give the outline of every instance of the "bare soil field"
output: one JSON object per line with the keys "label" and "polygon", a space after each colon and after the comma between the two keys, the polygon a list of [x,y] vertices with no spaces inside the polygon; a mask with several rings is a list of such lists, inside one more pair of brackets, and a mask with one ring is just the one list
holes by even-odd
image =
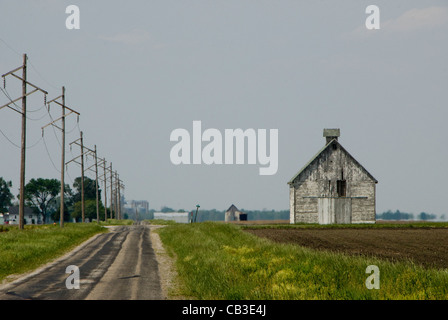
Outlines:
{"label": "bare soil field", "polygon": [[430,268],[444,269],[448,267],[448,228],[392,228],[358,229],[354,228],[332,229],[304,229],[294,228],[282,229],[278,228],[272,229],[257,229],[246,229],[245,231],[261,237],[267,238],[276,242],[296,244],[302,246],[320,250],[328,250],[353,255],[373,256],[391,261],[397,261],[410,260],[417,264]]}

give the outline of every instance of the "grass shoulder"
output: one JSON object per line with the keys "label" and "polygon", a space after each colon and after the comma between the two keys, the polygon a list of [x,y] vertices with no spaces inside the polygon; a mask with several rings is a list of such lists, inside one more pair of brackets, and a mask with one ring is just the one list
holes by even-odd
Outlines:
{"label": "grass shoulder", "polygon": [[[176,224],[157,230],[164,244],[176,257],[176,267],[185,289],[184,295],[204,299],[270,300],[279,299],[413,299],[448,299],[448,272],[441,270],[428,270],[407,262],[394,263],[378,259],[347,255],[331,252],[321,252],[296,245],[274,243],[243,231],[242,226],[212,222],[190,224]],[[381,290],[370,290],[364,285],[367,277],[366,268],[370,265],[377,265],[381,271]]]}
{"label": "grass shoulder", "polygon": [[108,232],[107,229],[95,223],[66,223],[62,229],[59,225],[26,225],[23,230],[19,230],[17,226],[10,226],[1,229],[4,231],[0,233],[0,283],[6,278],[13,274],[22,274],[33,270],[44,264],[49,262],[66,253],[73,249],[84,241],[99,233]]}
{"label": "grass shoulder", "polygon": [[178,223],[173,220],[155,219],[151,219],[147,220],[143,220],[147,223],[153,225],[175,225]]}
{"label": "grass shoulder", "polygon": [[100,221],[100,223],[99,224],[103,226],[108,226],[125,225],[130,225],[134,224],[135,221],[130,219],[107,219],[107,221]]}

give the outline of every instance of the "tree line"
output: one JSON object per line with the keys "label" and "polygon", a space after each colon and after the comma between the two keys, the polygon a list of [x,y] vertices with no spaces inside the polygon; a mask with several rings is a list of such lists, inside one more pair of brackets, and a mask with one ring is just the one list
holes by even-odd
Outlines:
{"label": "tree line", "polygon": [[[437,215],[424,212],[417,214],[402,212],[398,210],[394,212],[390,210],[375,215],[377,219],[390,220],[432,220],[437,219]],[[242,212],[247,213],[248,217],[248,220],[289,220],[290,210],[249,210],[241,209]],[[204,210],[200,209],[198,212],[198,221],[221,221],[225,220],[225,210],[215,210],[217,209]],[[188,212],[183,209],[176,210],[172,208],[164,206],[158,211],[163,212]],[[149,219],[151,219],[151,215],[157,210],[150,209],[149,212]],[[440,219],[445,221],[445,215],[441,215]]]}
{"label": "tree line", "polygon": [[[25,206],[32,208],[34,212],[40,216],[42,222],[45,223],[52,221],[59,221],[60,217],[60,195],[61,183],[58,179],[32,178],[24,187]],[[74,218],[77,221],[81,221],[82,214],[81,189],[81,176],[74,179],[72,187],[66,183],[64,190],[64,221],[69,221]],[[84,176],[85,217],[90,220],[97,219],[96,200],[96,181]],[[11,191],[12,185],[12,181],[6,181],[0,176],[0,213],[7,213],[10,207],[18,204],[13,202],[14,196]],[[101,200],[99,200],[99,212],[100,220],[104,220],[104,213],[105,209]],[[98,199],[101,199],[101,190],[98,186]],[[111,210],[107,209],[108,218]],[[19,199],[19,194],[16,198]]]}
{"label": "tree line", "polygon": [[[289,220],[289,210],[251,210],[241,209],[242,212],[247,214],[249,220]],[[198,209],[197,222],[210,221],[225,221],[225,214],[226,210],[208,209]],[[152,214],[155,212],[184,212],[195,213],[196,209],[188,211],[181,209],[177,210],[166,206],[162,206],[160,210],[150,209],[147,215],[141,214],[139,218],[146,219],[153,219],[154,215]]]}
{"label": "tree line", "polygon": [[[400,212],[402,211],[396,210],[397,211],[393,212],[390,210],[387,211],[376,215],[377,220],[378,219],[389,220],[433,220],[437,218],[437,215],[424,212],[418,213],[420,214],[415,215],[412,213]],[[445,214],[440,217],[441,221],[445,219]]]}

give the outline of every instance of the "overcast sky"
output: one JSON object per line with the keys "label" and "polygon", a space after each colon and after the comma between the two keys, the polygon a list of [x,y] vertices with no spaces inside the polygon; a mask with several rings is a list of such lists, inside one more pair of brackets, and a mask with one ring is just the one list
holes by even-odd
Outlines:
{"label": "overcast sky", "polygon": [[[97,146],[99,156],[111,162],[125,184],[125,199],[148,200],[152,209],[166,205],[176,209],[193,210],[198,203],[203,208],[225,210],[232,204],[245,209],[289,209],[288,181],[325,143],[322,133],[324,128],[341,128],[340,142],[377,180],[377,212],[396,209],[417,214],[423,211],[440,215],[448,213],[448,155],[446,122],[448,118],[448,4],[445,0],[343,1],[230,0],[120,1],[0,0],[0,74],[21,66],[23,52],[29,56],[28,80],[49,92],[48,101],[60,95],[62,86],[66,86],[66,105],[81,113],[78,123],[74,114],[67,117],[66,161],[79,154],[79,148],[67,146],[83,131],[87,148]],[[278,129],[278,172],[274,175],[259,175],[259,165],[173,165],[170,159],[171,132],[178,128],[187,129],[192,134],[193,120],[202,120],[202,129],[215,128],[224,134],[225,129]],[[42,139],[41,128],[61,115],[60,106],[52,104],[50,114],[43,107],[43,95],[34,92],[28,102],[27,161],[26,180],[39,177],[60,179],[60,131],[47,126]],[[18,194],[20,163],[20,115],[8,108],[0,109],[0,176],[13,182],[14,194]],[[372,4],[380,8],[380,30],[368,30],[365,25],[367,6]],[[66,7],[73,4],[80,8],[80,30],[66,29]],[[10,76],[6,80],[6,92],[13,98],[20,97],[20,81]],[[70,183],[81,174],[79,165],[69,164],[65,182]],[[9,101],[0,91],[0,105]]]}

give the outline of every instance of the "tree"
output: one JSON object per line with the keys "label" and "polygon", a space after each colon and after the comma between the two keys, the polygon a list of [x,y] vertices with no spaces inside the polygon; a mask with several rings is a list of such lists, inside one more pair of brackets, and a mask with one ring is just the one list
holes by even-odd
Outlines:
{"label": "tree", "polygon": [[430,214],[425,212],[421,212],[418,217],[421,220],[432,220],[436,218],[436,215],[434,214]]}
{"label": "tree", "polygon": [[[65,221],[69,221],[70,217],[70,212],[72,212],[74,203],[73,200],[74,196],[72,191],[69,185],[65,183],[64,192],[64,211],[63,220]],[[61,201],[60,193],[51,203],[47,209],[47,215],[50,215],[54,222],[55,221],[59,221],[60,219]]]}
{"label": "tree", "polygon": [[[96,200],[97,199],[87,199],[89,200],[85,200],[85,218],[87,218],[91,221],[97,219]],[[74,209],[72,213],[71,212],[71,217],[77,220],[79,222],[82,216],[82,205],[81,201],[79,201],[74,204]],[[99,201],[99,214],[100,220],[104,220],[104,207],[101,201]]]}
{"label": "tree", "polygon": [[45,221],[47,214],[48,208],[55,203],[55,199],[60,192],[61,184],[57,179],[46,179],[40,178],[36,179],[32,178],[25,186],[24,192],[26,205],[31,206],[37,208],[39,212],[42,216],[42,221]]}
{"label": "tree", "polygon": [[12,186],[12,182],[10,181],[5,181],[1,176],[0,178],[0,213],[3,213],[8,211],[8,207],[12,205],[12,200],[14,197],[10,190]]}
{"label": "tree", "polygon": [[384,212],[380,214],[377,214],[377,218],[379,219],[388,220],[406,220],[413,219],[413,214],[411,213],[399,212],[401,211],[397,210],[394,212],[393,212],[390,210],[386,211],[388,212]]}
{"label": "tree", "polygon": [[[92,199],[96,199],[96,181],[87,177],[84,177],[84,196],[85,200]],[[75,203],[81,201],[82,197],[81,196],[82,189],[81,182],[82,182],[81,177],[76,177],[73,183],[74,190],[73,199],[74,204]],[[99,187],[98,192],[98,198],[101,199],[101,190]]]}

